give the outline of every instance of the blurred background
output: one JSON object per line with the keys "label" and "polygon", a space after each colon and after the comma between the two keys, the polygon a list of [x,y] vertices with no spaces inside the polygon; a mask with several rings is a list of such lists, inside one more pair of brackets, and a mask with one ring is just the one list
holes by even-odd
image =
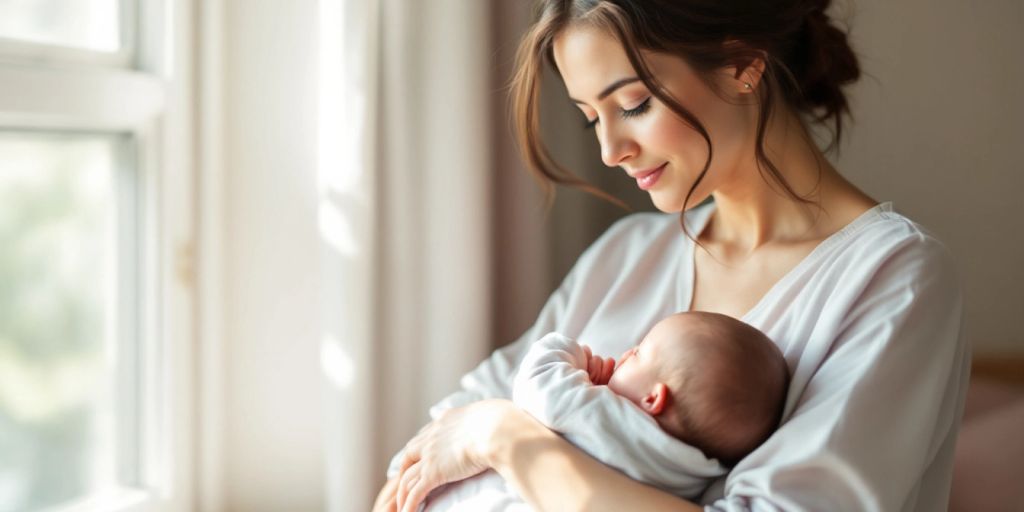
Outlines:
{"label": "blurred background", "polygon": [[[428,406],[456,388],[458,378],[494,349],[519,337],[586,246],[627,211],[573,190],[561,190],[547,214],[538,185],[523,168],[512,139],[505,92],[516,44],[531,19],[531,1],[520,0],[0,0],[0,512],[37,510],[246,511],[369,510],[390,458],[427,419]],[[1024,135],[1024,3],[1014,0],[963,2],[948,0],[842,0],[830,12],[847,27],[865,74],[849,91],[854,117],[833,163],[854,183],[930,229],[948,245],[958,261],[966,297],[967,332],[974,349],[974,373],[958,449],[952,510],[1021,510],[1024,449],[1024,227],[1024,167],[1018,154]],[[556,78],[545,83],[542,131],[559,161],[641,212],[654,207],[623,172],[603,167],[596,142]]]}

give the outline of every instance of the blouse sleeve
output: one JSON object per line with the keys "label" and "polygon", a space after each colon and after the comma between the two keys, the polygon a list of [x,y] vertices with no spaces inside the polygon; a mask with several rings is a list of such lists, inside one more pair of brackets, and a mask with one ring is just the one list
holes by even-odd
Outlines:
{"label": "blouse sleeve", "polygon": [[969,371],[970,349],[962,333],[962,303],[958,278],[945,248],[933,240],[920,239],[891,250],[869,278],[850,285],[862,287],[852,305],[836,317],[833,341],[820,350],[828,351],[794,404],[786,422],[765,443],[737,465],[725,481],[723,497],[706,505],[707,511],[914,510],[945,509],[952,469],[952,455],[961,416]]}

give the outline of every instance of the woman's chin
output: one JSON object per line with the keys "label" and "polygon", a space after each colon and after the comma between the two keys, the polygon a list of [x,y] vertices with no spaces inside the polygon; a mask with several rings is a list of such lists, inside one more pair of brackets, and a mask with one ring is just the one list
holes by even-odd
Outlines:
{"label": "woman's chin", "polygon": [[663,191],[658,191],[652,190],[650,195],[653,205],[660,211],[666,213],[679,213],[683,211],[683,201],[686,200],[685,209],[691,210],[702,204],[710,196],[704,195],[699,196],[695,194],[686,199],[686,190],[679,193],[674,193]]}
{"label": "woman's chin", "polygon": [[682,197],[675,197],[675,194],[667,194],[663,193],[659,194],[657,191],[652,191],[650,195],[653,204],[655,208],[664,213],[678,213],[682,211]]}

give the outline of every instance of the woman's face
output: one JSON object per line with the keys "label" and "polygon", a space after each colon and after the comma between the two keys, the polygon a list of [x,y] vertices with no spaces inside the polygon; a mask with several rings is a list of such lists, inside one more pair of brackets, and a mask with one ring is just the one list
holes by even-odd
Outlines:
{"label": "woman's face", "polygon": [[[564,30],[554,41],[554,58],[570,97],[593,126],[600,144],[604,163],[610,167],[620,167],[631,177],[637,177],[652,169],[663,168],[653,186],[640,179],[637,184],[648,191],[655,206],[663,212],[680,212],[685,198],[708,158],[707,144],[697,131],[689,126],[666,105],[654,97],[639,78],[618,41],[601,30],[588,27],[575,27]],[[720,187],[728,187],[737,165],[746,158],[752,159],[753,129],[750,107],[731,104],[714,93],[682,58],[669,55],[643,52],[645,59],[652,72],[678,102],[692,112],[704,125],[714,143],[714,158],[711,168],[686,205],[692,208]],[[725,68],[715,76],[733,103],[739,103],[744,94],[743,81],[734,79],[732,68]]]}

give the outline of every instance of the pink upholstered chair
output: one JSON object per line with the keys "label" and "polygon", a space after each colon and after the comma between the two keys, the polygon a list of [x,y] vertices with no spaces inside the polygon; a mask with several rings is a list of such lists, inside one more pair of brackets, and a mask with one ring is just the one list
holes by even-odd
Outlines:
{"label": "pink upholstered chair", "polygon": [[965,407],[965,411],[955,457],[950,509],[955,512],[964,511],[980,512],[991,511],[1024,512],[1024,360],[1003,360],[975,361]]}

